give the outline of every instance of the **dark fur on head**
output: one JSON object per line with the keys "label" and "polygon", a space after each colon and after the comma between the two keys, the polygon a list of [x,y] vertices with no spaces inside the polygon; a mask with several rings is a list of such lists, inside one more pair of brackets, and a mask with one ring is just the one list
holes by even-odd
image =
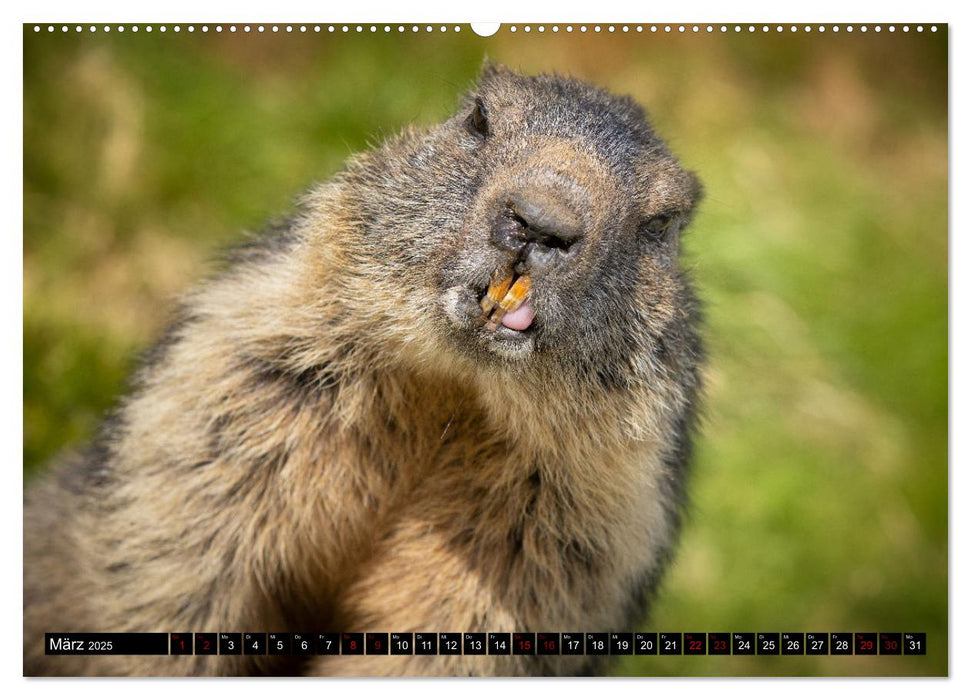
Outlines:
{"label": "dark fur on head", "polygon": [[[179,318],[138,374],[137,386],[94,448],[30,489],[25,508],[25,669],[27,673],[176,674],[190,673],[463,674],[579,673],[583,657],[320,657],[302,669],[272,657],[46,657],[40,652],[43,631],[79,630],[609,631],[633,627],[660,577],[678,530],[702,359],[697,302],[679,262],[679,238],[701,194],[697,179],[679,166],[633,101],[554,74],[526,77],[489,65],[453,117],[428,130],[411,130],[352,160],[341,174],[307,194],[297,217],[235,252],[227,269],[183,299]],[[522,329],[483,326],[479,301],[498,271],[529,274],[532,321]]]}

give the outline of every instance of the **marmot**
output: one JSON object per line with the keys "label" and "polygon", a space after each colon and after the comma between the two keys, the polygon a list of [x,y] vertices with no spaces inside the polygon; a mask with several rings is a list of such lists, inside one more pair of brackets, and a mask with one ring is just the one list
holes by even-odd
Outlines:
{"label": "marmot", "polygon": [[698,302],[679,260],[679,238],[701,194],[698,180],[678,164],[634,101],[559,75],[526,76],[487,65],[455,116],[428,130],[411,129],[347,163],[343,171],[305,196],[295,217],[234,251],[226,268],[182,299],[175,320],[141,366],[126,397],[90,446],[31,485],[25,497],[24,666],[26,675],[205,674],[481,675],[578,674],[597,670],[593,656],[44,656],[44,632],[460,632],[631,631],[642,618],[678,531],[702,359]]}

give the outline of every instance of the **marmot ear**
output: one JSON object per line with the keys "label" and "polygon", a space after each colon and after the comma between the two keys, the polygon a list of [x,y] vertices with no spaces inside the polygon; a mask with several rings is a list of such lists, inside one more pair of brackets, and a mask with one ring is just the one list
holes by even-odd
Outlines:
{"label": "marmot ear", "polygon": [[505,66],[491,61],[487,56],[483,62],[477,81],[480,85],[495,79],[503,78],[507,78],[515,76],[514,72]]}
{"label": "marmot ear", "polygon": [[689,182],[689,188],[692,200],[692,210],[705,198],[705,192],[703,184],[695,172],[689,170],[687,174]]}
{"label": "marmot ear", "polygon": [[686,226],[692,221],[699,206],[705,197],[705,192],[703,184],[697,175],[692,171],[686,171],[686,184],[689,194],[689,203],[687,208],[682,212],[683,220],[682,227]]}
{"label": "marmot ear", "polygon": [[630,95],[622,95],[618,99],[630,113],[633,114],[635,118],[649,124],[649,118],[647,113],[643,106]]}

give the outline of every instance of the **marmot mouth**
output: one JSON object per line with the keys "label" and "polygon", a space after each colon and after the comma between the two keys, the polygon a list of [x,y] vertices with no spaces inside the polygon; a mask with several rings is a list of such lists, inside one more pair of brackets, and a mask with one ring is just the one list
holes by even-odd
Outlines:
{"label": "marmot mouth", "polygon": [[482,319],[488,330],[495,331],[500,324],[514,331],[526,331],[531,325],[535,317],[535,310],[527,300],[531,286],[531,278],[525,274],[518,275],[514,272],[496,270],[488,288],[479,303],[483,313]]}

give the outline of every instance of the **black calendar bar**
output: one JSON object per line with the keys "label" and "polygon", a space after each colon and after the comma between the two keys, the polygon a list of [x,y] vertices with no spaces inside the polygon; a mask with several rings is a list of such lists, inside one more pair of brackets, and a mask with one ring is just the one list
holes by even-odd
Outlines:
{"label": "black calendar bar", "polygon": [[45,653],[49,655],[169,655],[169,633],[45,633]]}
{"label": "black calendar bar", "polygon": [[799,632],[630,632],[592,633],[570,632],[459,633],[411,632],[280,633],[174,632],[170,633],[46,633],[44,644],[47,655],[375,655],[592,655],[613,656],[636,655],[666,655],[783,656],[788,655],[881,656],[926,655],[926,633],[874,632],[805,633]]}

